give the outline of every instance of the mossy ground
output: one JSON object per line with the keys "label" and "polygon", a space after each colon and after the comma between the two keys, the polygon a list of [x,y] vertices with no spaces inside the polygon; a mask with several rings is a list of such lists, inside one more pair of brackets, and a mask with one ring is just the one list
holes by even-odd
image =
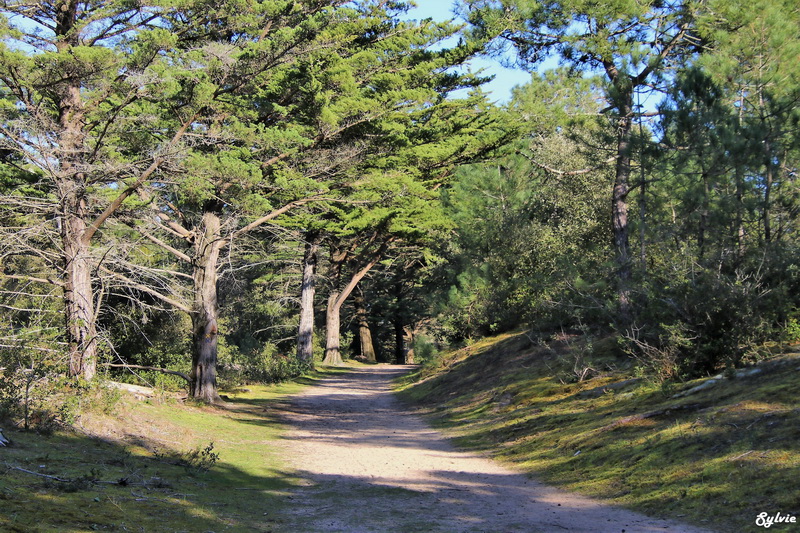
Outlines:
{"label": "mossy ground", "polygon": [[[573,490],[655,516],[682,520],[720,531],[765,531],[754,523],[759,512],[793,514],[800,522],[800,396],[800,357],[787,355],[765,364],[756,376],[721,381],[713,387],[679,398],[674,395],[702,382],[657,384],[644,379],[623,383],[633,377],[633,365],[620,353],[613,338],[593,342],[563,334],[542,342],[524,334],[507,334],[441,355],[436,361],[407,376],[400,385],[404,397],[428,411],[437,425],[451,433],[459,445],[483,451],[517,466],[548,483]],[[800,531],[800,524],[788,526],[773,525],[769,531]],[[579,381],[581,375],[593,377]]]}
{"label": "mossy ground", "polygon": [[[0,449],[0,531],[31,533],[38,532],[126,531],[147,532],[206,532],[269,531],[280,528],[279,510],[286,504],[287,491],[300,480],[283,466],[281,450],[277,445],[283,431],[277,408],[283,398],[321,375],[317,374],[294,383],[272,386],[248,386],[246,391],[228,392],[224,406],[203,406],[171,400],[137,402],[125,399],[116,405],[112,416],[85,414],[78,419],[75,430],[43,435],[5,430],[14,445]],[[56,477],[60,480],[26,473],[19,469]]]}

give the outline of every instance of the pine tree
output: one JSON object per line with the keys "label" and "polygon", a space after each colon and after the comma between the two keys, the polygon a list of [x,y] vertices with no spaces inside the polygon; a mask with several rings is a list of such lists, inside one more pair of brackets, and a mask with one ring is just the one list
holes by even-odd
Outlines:
{"label": "pine tree", "polygon": [[698,42],[693,32],[695,5],[693,0],[669,3],[659,1],[590,3],[579,0],[550,4],[536,0],[464,0],[463,15],[470,23],[473,37],[491,42],[495,50],[505,51],[509,47],[516,51],[519,64],[534,66],[555,55],[575,70],[602,74],[605,79],[605,96],[617,130],[615,176],[611,196],[611,227],[617,265],[618,297],[621,317],[630,321],[630,285],[632,273],[632,259],[629,240],[628,197],[631,191],[632,131],[635,115],[634,97],[639,92],[658,85],[663,79],[667,68],[685,55],[694,53]]}

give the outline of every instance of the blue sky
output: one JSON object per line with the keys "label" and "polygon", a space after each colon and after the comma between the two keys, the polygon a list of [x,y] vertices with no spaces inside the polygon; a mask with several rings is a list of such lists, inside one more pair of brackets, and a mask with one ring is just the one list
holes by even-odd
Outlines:
{"label": "blue sky", "polygon": [[[530,79],[530,73],[517,69],[511,69],[503,67],[498,60],[491,58],[479,58],[470,62],[474,69],[484,68],[483,75],[494,75],[495,79],[483,87],[490,93],[493,99],[500,103],[506,103],[510,97],[511,89],[516,86],[527,83]],[[454,18],[452,7],[454,3],[447,0],[416,0],[418,7],[409,13],[409,18],[420,20],[428,17],[438,21],[442,21]]]}

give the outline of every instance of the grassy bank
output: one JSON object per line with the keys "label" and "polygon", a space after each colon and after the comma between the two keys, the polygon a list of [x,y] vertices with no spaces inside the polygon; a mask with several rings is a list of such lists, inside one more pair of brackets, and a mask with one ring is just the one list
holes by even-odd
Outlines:
{"label": "grassy bank", "polygon": [[[457,351],[448,352],[404,379],[400,387],[405,398],[428,411],[437,425],[454,435],[458,445],[487,452],[554,485],[580,492],[654,516],[678,519],[721,531],[765,531],[754,523],[759,512],[793,514],[800,522],[800,493],[797,489],[800,466],[800,357],[787,355],[760,366],[757,372],[712,382],[693,392],[705,380],[661,385],[636,378],[634,366],[619,351],[613,339],[594,341],[563,335],[542,341],[523,334],[510,334],[482,341]],[[773,525],[768,531],[800,531],[800,524],[789,526]]]}
{"label": "grassy bank", "polygon": [[82,414],[72,431],[60,431],[48,436],[5,430],[13,445],[0,450],[0,530],[22,532],[133,531],[142,532],[269,531],[278,526],[277,511],[285,504],[286,490],[298,481],[282,464],[281,421],[277,418],[281,399],[319,376],[275,386],[248,386],[246,390],[228,393],[226,404],[214,407],[194,405],[167,398],[142,401],[124,399],[115,404],[110,415]]}

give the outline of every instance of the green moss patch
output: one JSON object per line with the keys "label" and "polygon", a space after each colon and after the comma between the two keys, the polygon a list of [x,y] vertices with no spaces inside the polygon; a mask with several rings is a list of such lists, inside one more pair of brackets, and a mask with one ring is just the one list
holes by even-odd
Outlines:
{"label": "green moss patch", "polygon": [[[437,425],[450,433],[459,445],[485,451],[548,482],[658,517],[679,519],[722,531],[764,531],[754,523],[760,512],[800,515],[800,493],[796,490],[800,462],[800,399],[800,357],[788,356],[763,364],[760,372],[747,377],[722,379],[705,389],[683,396],[679,395],[704,382],[656,384],[634,377],[632,365],[620,354],[613,339],[594,341],[563,335],[544,341],[522,334],[509,334],[441,355],[438,361],[404,378],[399,386],[405,398],[423,408]],[[792,531],[799,527],[773,525],[769,531]]]}

